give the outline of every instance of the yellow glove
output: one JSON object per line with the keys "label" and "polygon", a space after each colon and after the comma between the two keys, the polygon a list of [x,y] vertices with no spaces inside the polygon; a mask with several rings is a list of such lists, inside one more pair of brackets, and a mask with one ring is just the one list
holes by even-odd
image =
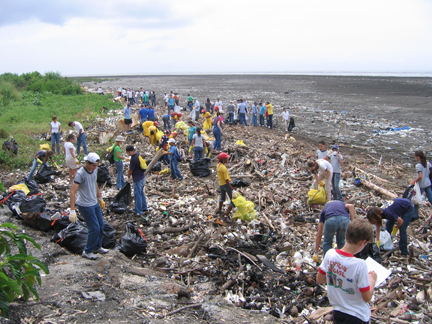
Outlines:
{"label": "yellow glove", "polygon": [[379,249],[380,247],[380,241],[378,240],[377,239],[376,243],[378,247]]}
{"label": "yellow glove", "polygon": [[98,199],[99,204],[101,208],[101,209],[105,209],[105,203],[102,199]]}
{"label": "yellow glove", "polygon": [[69,218],[70,222],[75,223],[77,221],[77,217],[76,212],[75,210],[71,210],[69,214]]}
{"label": "yellow glove", "polygon": [[188,153],[190,153],[193,147],[194,146],[190,146]]}
{"label": "yellow glove", "polygon": [[393,230],[391,234],[394,235],[396,235],[399,230],[399,228],[395,226],[394,226]]}
{"label": "yellow glove", "polygon": [[320,261],[318,254],[315,254],[313,257],[314,262],[319,263]]}
{"label": "yellow glove", "polygon": [[37,162],[41,164],[44,163],[38,158],[37,157]]}
{"label": "yellow glove", "polygon": [[75,163],[77,165],[81,164],[80,163],[76,158]]}
{"label": "yellow glove", "polygon": [[60,167],[54,162],[53,163],[53,164],[59,171]]}
{"label": "yellow glove", "polygon": [[130,157],[126,157],[128,158],[125,158],[125,162],[129,162],[130,161]]}

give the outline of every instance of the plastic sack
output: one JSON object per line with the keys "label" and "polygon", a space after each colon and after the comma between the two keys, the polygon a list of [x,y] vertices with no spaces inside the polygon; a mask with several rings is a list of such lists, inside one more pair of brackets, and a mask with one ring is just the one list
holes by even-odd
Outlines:
{"label": "plastic sack", "polygon": [[51,242],[58,244],[62,247],[64,247],[73,253],[80,254],[83,252],[87,241],[88,233],[88,229],[84,225],[84,224],[79,221],[75,222],[69,224],[69,226],[62,230],[51,238]]}
{"label": "plastic sack", "polygon": [[176,123],[175,126],[176,129],[188,130],[188,126],[182,121],[180,121]]}
{"label": "plastic sack", "polygon": [[14,140],[16,139],[12,138],[11,139],[4,142],[2,148],[4,149],[2,150],[7,150],[12,152],[13,154],[17,155],[18,151],[18,143]]}
{"label": "plastic sack", "polygon": [[15,216],[18,216],[19,214],[16,208],[22,200],[26,198],[27,196],[23,191],[19,190],[16,191],[8,192],[7,192],[3,194],[4,195],[0,197],[0,203],[3,205],[7,205],[8,207],[12,212]]}
{"label": "plastic sack", "polygon": [[380,231],[380,248],[387,251],[389,250],[393,250],[394,247],[392,241],[391,235],[387,230],[384,230]]}
{"label": "plastic sack", "polygon": [[59,232],[70,225],[68,224],[71,224],[68,214],[66,217],[66,215],[57,218],[51,221],[51,226],[55,232]]}
{"label": "plastic sack", "polygon": [[43,144],[40,144],[39,146],[39,150],[51,150],[51,148],[49,144],[47,143]]}
{"label": "plastic sack", "polygon": [[232,187],[246,187],[250,186],[250,183],[247,182],[241,179],[237,178],[233,179],[232,179],[231,183],[230,183]]}
{"label": "plastic sack", "polygon": [[33,228],[43,231],[47,231],[52,228],[51,227],[52,222],[51,221],[50,216],[46,213],[24,213],[21,215],[23,222],[27,224]]}
{"label": "plastic sack", "polygon": [[116,232],[115,230],[109,223],[105,222],[104,221],[104,226],[103,237],[102,246],[103,248],[112,249],[116,246],[116,235],[115,237]]}
{"label": "plastic sack", "polygon": [[22,184],[17,184],[12,186],[8,188],[9,191],[22,190],[27,196],[30,192],[30,191],[26,184],[24,183],[20,183]]}
{"label": "plastic sack", "polygon": [[107,186],[110,187],[112,186],[112,182],[110,174],[108,168],[103,164],[101,164],[97,169],[97,183],[102,184],[106,183]]}
{"label": "plastic sack", "polygon": [[423,196],[422,196],[420,188],[418,183],[416,182],[414,186],[414,193],[411,199],[411,202],[415,205],[420,205],[422,204]]}
{"label": "plastic sack", "polygon": [[54,175],[59,175],[60,173],[52,168],[48,166],[44,163],[42,163],[42,164],[34,178],[37,184],[41,184],[48,183],[50,180],[51,182],[51,176]]}
{"label": "plastic sack", "polygon": [[29,195],[34,195],[40,193],[39,189],[38,188],[37,183],[33,180],[28,180],[25,178],[21,180],[16,184],[19,184],[24,183],[30,191],[28,194]]}
{"label": "plastic sack", "polygon": [[325,190],[323,186],[319,186],[319,189],[310,189],[308,193],[308,197],[309,197],[307,201],[308,204],[323,205],[326,203],[326,194]]}
{"label": "plastic sack", "polygon": [[209,158],[203,158],[205,159],[200,159],[196,161],[191,161],[190,164],[190,170],[191,172],[194,176],[205,177],[209,176],[211,173],[210,164],[211,166],[211,159]]}
{"label": "plastic sack", "polygon": [[239,219],[247,221],[250,221],[254,219],[257,219],[257,215],[255,209],[255,205],[252,201],[248,201],[241,195],[237,195],[237,197],[232,200],[232,201],[237,208],[237,209],[232,219]]}
{"label": "plastic sack", "polygon": [[41,195],[35,195],[24,198],[19,204],[19,210],[23,213],[42,213],[45,209],[46,205],[46,201],[44,199]]}
{"label": "plastic sack", "polygon": [[151,170],[153,172],[158,172],[162,170],[162,166],[161,162],[158,161],[156,164],[155,163]]}
{"label": "plastic sack", "polygon": [[124,235],[119,242],[116,247],[118,250],[128,256],[132,256],[138,254],[145,253],[147,245],[147,240],[141,230],[134,227],[132,223],[126,223],[126,231]]}
{"label": "plastic sack", "polygon": [[244,140],[239,140],[237,141],[236,141],[235,145],[237,145],[246,146],[243,141]]}
{"label": "plastic sack", "polygon": [[140,165],[140,167],[143,171],[147,169],[147,165],[146,161],[142,156],[138,156]]}
{"label": "plastic sack", "polygon": [[158,173],[161,175],[164,174],[170,174],[170,170],[171,169],[167,168]]}
{"label": "plastic sack", "polygon": [[358,258],[365,260],[369,257],[370,257],[376,261],[377,262],[381,264],[382,260],[379,249],[376,243],[375,242],[373,243],[368,243],[360,253],[355,254],[355,257]]}
{"label": "plastic sack", "polygon": [[127,213],[127,206],[132,202],[131,189],[131,184],[128,182],[126,182],[116,195],[113,200],[109,207],[111,211],[117,214]]}
{"label": "plastic sack", "polygon": [[158,142],[161,140],[162,136],[164,136],[164,133],[162,131],[158,130],[156,134],[156,138]]}

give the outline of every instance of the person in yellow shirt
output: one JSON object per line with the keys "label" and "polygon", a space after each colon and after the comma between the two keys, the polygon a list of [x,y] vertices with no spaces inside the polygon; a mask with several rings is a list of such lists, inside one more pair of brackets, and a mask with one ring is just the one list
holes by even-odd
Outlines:
{"label": "person in yellow shirt", "polygon": [[232,195],[233,189],[230,183],[231,181],[228,170],[225,165],[227,164],[228,160],[231,156],[224,152],[223,152],[218,155],[217,175],[219,182],[221,195],[219,201],[218,208],[216,209],[216,213],[222,213],[222,207],[225,200],[227,193],[230,200],[230,204],[227,209],[224,215],[226,219],[234,206],[235,207],[232,201]]}
{"label": "person in yellow shirt", "polygon": [[147,121],[142,124],[144,132],[144,136],[148,137],[150,136],[150,132],[149,127],[154,126],[158,127],[158,122],[151,121]]}
{"label": "person in yellow shirt", "polygon": [[[155,126],[150,126],[149,129],[149,137],[151,146],[156,145],[157,141],[157,136],[158,128]],[[157,124],[157,122],[154,123]]]}
{"label": "person in yellow shirt", "polygon": [[204,119],[203,128],[204,130],[211,129],[212,127],[211,117],[211,113],[203,109],[202,112],[203,115],[202,116]]}
{"label": "person in yellow shirt", "polygon": [[268,115],[268,123],[267,128],[268,126],[271,130],[273,125],[272,123],[273,111],[273,107],[271,103],[269,102],[267,102],[266,105],[266,107]]}

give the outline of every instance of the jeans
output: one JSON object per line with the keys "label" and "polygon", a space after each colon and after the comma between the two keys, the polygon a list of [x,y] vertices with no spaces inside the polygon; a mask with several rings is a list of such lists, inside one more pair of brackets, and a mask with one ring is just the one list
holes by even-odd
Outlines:
{"label": "jeans", "polygon": [[222,150],[221,145],[222,134],[219,128],[220,127],[215,126],[213,129],[213,133],[215,137],[215,140],[213,148],[215,150]]}
{"label": "jeans", "polygon": [[170,118],[165,116],[163,117],[162,118],[164,124],[163,128],[164,126],[164,129],[166,129],[170,130],[171,128],[170,122]]}
{"label": "jeans", "polygon": [[233,112],[229,112],[229,123],[233,124],[232,123],[234,122],[234,113]]}
{"label": "jeans", "polygon": [[240,124],[243,124],[244,122],[245,126],[248,126],[246,119],[246,113],[239,113]]}
{"label": "jeans", "polygon": [[[429,187],[421,188],[420,189],[421,193],[425,192],[426,194],[426,196],[430,203],[432,204],[432,188],[430,185]],[[418,219],[419,217],[419,210],[420,206],[419,205],[415,205],[415,217],[413,218]]]}
{"label": "jeans", "polygon": [[341,192],[339,185],[341,174],[339,173],[333,173],[332,180],[333,196],[333,200],[338,200],[343,201],[342,195]]}
{"label": "jeans", "polygon": [[174,105],[168,105],[168,115],[170,115],[171,109],[174,113]]}
{"label": "jeans", "polygon": [[194,147],[194,162],[198,160],[203,158],[203,156],[204,148],[202,147]]}
{"label": "jeans", "polygon": [[145,196],[144,191],[145,178],[142,179],[136,182],[134,180],[133,184],[134,192],[135,206],[134,210],[136,214],[143,215],[143,211],[147,211],[148,209]]}
{"label": "jeans", "polygon": [[78,135],[77,142],[77,153],[79,156],[80,152],[80,148],[81,144],[82,144],[85,156],[86,155],[88,154],[87,150],[86,141],[86,135],[83,131],[79,137]]}
{"label": "jeans", "polygon": [[57,145],[57,154],[60,154],[60,133],[58,132],[54,133],[52,133],[51,136],[52,149],[55,153],[55,148]]}
{"label": "jeans", "polygon": [[[403,214],[401,218],[402,218],[403,222],[402,226],[399,229],[400,236],[399,243],[399,247],[403,255],[408,255],[408,248],[407,250],[408,242],[407,234],[406,230],[413,217],[415,213],[415,209],[414,206],[411,206],[408,211]],[[388,220],[386,222],[386,230],[391,234],[396,221]]]}
{"label": "jeans", "polygon": [[96,205],[88,207],[77,206],[79,211],[83,217],[87,225],[88,229],[88,236],[86,245],[84,249],[84,253],[90,253],[102,247],[103,236],[104,224],[103,218],[102,211],[98,203]]}
{"label": "jeans", "polygon": [[31,180],[33,176],[35,171],[36,171],[38,164],[37,160],[38,159],[34,158],[30,172],[27,178],[28,182],[29,181]]}
{"label": "jeans", "polygon": [[178,179],[176,178],[182,179],[184,179],[183,178],[178,168],[178,162],[176,157],[174,156],[170,156],[170,166],[171,178],[174,179]]}
{"label": "jeans", "polygon": [[227,194],[230,200],[230,205],[232,205],[235,209],[235,206],[233,202],[232,201],[232,191],[228,185],[226,184],[221,186],[220,187],[221,195],[219,200],[220,202],[224,202],[226,200],[226,196]]}
{"label": "jeans", "polygon": [[256,126],[254,127],[258,126],[257,121],[257,115],[256,114],[252,114],[252,122],[253,126]]}
{"label": "jeans", "polygon": [[260,126],[264,126],[265,125],[264,120],[264,115],[260,114]]}
{"label": "jeans", "polygon": [[154,98],[151,99],[152,104],[153,108],[156,104],[156,99]]}
{"label": "jeans", "polygon": [[323,254],[324,257],[328,250],[332,248],[333,238],[336,233],[336,240],[338,249],[340,249],[344,246],[345,242],[345,236],[347,227],[350,222],[349,218],[345,216],[333,216],[324,221],[324,231]]}
{"label": "jeans", "polygon": [[114,162],[116,166],[117,172],[116,189],[118,190],[122,188],[125,183],[123,172],[123,161],[114,161]]}
{"label": "jeans", "polygon": [[268,115],[268,124],[267,127],[268,125],[271,129],[273,126],[272,119],[273,115]]}

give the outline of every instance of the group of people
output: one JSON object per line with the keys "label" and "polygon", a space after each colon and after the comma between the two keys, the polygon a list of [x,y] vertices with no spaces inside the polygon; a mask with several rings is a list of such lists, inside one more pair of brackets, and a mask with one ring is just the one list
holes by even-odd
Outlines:
{"label": "group of people", "polygon": [[[151,91],[145,90],[142,87],[138,90],[134,90],[130,88],[126,89],[126,88],[119,87],[117,93],[118,96],[123,98],[124,101],[132,105],[133,104],[140,104],[149,105],[153,107],[157,106],[156,105],[156,95],[155,91]],[[100,88],[99,93],[103,90]]]}

